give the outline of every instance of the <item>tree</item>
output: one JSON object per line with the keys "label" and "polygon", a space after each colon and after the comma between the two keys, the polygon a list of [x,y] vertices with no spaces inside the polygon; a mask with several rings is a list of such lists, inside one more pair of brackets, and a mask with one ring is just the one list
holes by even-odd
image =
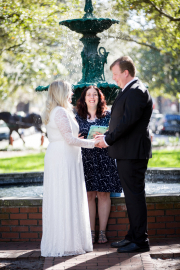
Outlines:
{"label": "tree", "polygon": [[150,92],[153,96],[165,96],[169,98],[176,97],[180,94],[180,83],[179,79],[180,75],[180,64],[178,60],[173,58],[170,54],[163,54],[160,52],[146,47],[139,49],[134,49],[133,53],[136,60],[136,66],[138,70],[138,75],[142,80],[142,81],[148,85]]}
{"label": "tree", "polygon": [[[68,1],[52,0],[22,0],[10,1],[2,0],[0,3],[0,71],[0,97],[2,103],[8,96],[12,96],[18,89],[22,89],[27,92],[32,93],[39,84],[47,85],[50,79],[57,74],[65,74],[67,71],[60,62],[66,49],[63,42],[66,37],[63,37],[62,28],[58,24],[60,20],[67,19],[67,13],[69,18],[71,7],[78,15],[79,11],[79,1],[77,0]],[[63,29],[64,33],[67,31]]]}
{"label": "tree", "polygon": [[[112,3],[114,3],[114,8],[116,11],[116,15],[118,16],[122,10],[126,12],[126,20],[122,21],[120,27],[120,34],[116,37],[124,40],[133,41],[141,45],[147,46],[163,53],[170,54],[175,58],[178,58],[180,51],[180,0],[117,0]],[[125,26],[128,22],[128,28],[125,29]]]}
{"label": "tree", "polygon": [[[39,85],[47,85],[58,76],[69,80],[73,83],[78,82],[81,78],[81,59],[80,55],[83,45],[79,40],[81,36],[63,26],[59,26],[58,22],[65,19],[82,18],[85,0],[21,0],[11,1],[1,0],[0,5],[0,94],[1,105],[8,97],[13,97],[17,98],[16,93],[18,93],[18,98],[22,98],[26,95],[27,99],[34,98],[34,89]],[[162,94],[166,92],[173,93],[178,85],[176,81],[179,68],[180,40],[180,14],[179,12],[180,0],[135,0],[115,0],[113,1],[93,1],[94,13],[97,17],[104,17],[115,18],[121,21],[119,25],[114,25],[106,31],[97,35],[102,38],[100,43],[104,46],[105,42],[111,43],[110,48],[110,56],[115,49],[114,43],[119,39],[118,45],[122,40],[122,47],[117,47],[121,55],[128,48],[128,54],[132,55],[136,62],[140,74],[152,89],[161,89]],[[142,70],[141,63],[145,63],[146,70]],[[153,65],[156,61],[158,70]],[[127,43],[133,47],[129,49]]]}
{"label": "tree", "polygon": [[120,14],[122,15],[118,30],[116,28],[107,35],[115,40],[121,40],[137,44],[137,46],[133,46],[129,54],[135,61],[138,72],[138,76],[148,85],[151,92],[154,96],[162,95],[170,97],[174,96],[178,98],[180,94],[180,82],[179,84],[180,69],[180,0],[121,0],[116,0],[111,2],[114,16],[118,19]]}

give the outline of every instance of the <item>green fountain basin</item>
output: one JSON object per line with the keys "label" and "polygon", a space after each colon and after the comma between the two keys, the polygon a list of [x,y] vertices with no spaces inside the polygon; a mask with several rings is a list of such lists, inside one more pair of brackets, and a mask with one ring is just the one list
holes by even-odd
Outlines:
{"label": "green fountain basin", "polygon": [[119,23],[119,21],[114,19],[104,18],[96,18],[92,17],[90,18],[83,18],[79,19],[65,20],[58,23],[61,25],[63,25],[68,27],[69,29],[78,33],[85,34],[94,34],[102,32],[105,30],[107,30],[112,24]]}
{"label": "green fountain basin", "polygon": [[[117,85],[113,84],[108,84],[107,82],[101,81],[102,82],[94,83],[87,83],[87,82],[74,85],[72,85],[74,90],[74,94],[72,100],[72,104],[75,105],[76,105],[77,100],[79,99],[84,88],[89,86],[92,85],[96,85],[102,91],[105,96],[107,104],[110,105],[111,105],[117,96],[120,90],[120,89]],[[46,91],[48,91],[49,85],[47,86],[38,86],[36,89],[37,92]]]}

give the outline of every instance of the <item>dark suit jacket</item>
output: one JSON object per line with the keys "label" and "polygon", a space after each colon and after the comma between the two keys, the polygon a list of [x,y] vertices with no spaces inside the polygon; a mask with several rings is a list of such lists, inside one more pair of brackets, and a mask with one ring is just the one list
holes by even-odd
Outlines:
{"label": "dark suit jacket", "polygon": [[150,119],[152,112],[153,104],[152,99],[148,91],[142,82],[138,79],[131,83],[125,88],[123,92],[120,92],[113,104],[111,111],[111,118],[109,126],[109,130],[106,134],[105,140],[109,146],[108,149],[109,154],[112,158],[119,159],[148,159],[152,157],[151,146],[151,142],[148,127]]}

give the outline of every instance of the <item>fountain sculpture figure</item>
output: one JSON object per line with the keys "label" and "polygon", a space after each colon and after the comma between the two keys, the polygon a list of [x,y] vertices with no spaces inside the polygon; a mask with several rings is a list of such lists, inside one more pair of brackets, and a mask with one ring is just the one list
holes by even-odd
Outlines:
{"label": "fountain sculpture figure", "polygon": [[[108,52],[107,53],[104,47],[97,48],[100,42],[100,38],[96,34],[108,29],[113,24],[120,22],[117,20],[106,18],[96,18],[93,14],[93,6],[91,0],[86,0],[84,11],[86,12],[83,18],[77,19],[65,20],[58,23],[67,27],[71,30],[81,34],[84,36],[79,40],[83,43],[84,47],[81,53],[82,61],[82,79],[75,85],[73,85],[74,89],[73,102],[74,106],[80,96],[83,89],[87,86],[92,85],[96,85],[101,89],[104,94],[106,98],[107,104],[111,104],[116,97],[119,91],[119,87],[114,84],[109,84],[105,79],[104,70],[104,66],[107,62]],[[48,90],[48,86],[45,87],[39,86],[35,89],[38,91]]]}

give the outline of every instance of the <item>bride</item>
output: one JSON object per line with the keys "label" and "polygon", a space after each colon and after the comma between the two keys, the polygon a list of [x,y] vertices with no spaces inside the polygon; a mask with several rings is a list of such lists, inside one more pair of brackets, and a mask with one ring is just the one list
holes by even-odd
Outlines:
{"label": "bride", "polygon": [[83,168],[81,154],[81,147],[88,148],[94,148],[98,142],[92,140],[82,139],[78,138],[79,127],[75,119],[72,110],[71,99],[72,93],[71,86],[68,82],[56,80],[49,86],[44,117],[44,122],[46,126],[49,142],[45,157],[44,172],[43,195],[43,231],[41,243],[41,255],[45,257],[51,256],[54,257],[82,254],[93,250],[91,235],[87,196],[85,185]]}

